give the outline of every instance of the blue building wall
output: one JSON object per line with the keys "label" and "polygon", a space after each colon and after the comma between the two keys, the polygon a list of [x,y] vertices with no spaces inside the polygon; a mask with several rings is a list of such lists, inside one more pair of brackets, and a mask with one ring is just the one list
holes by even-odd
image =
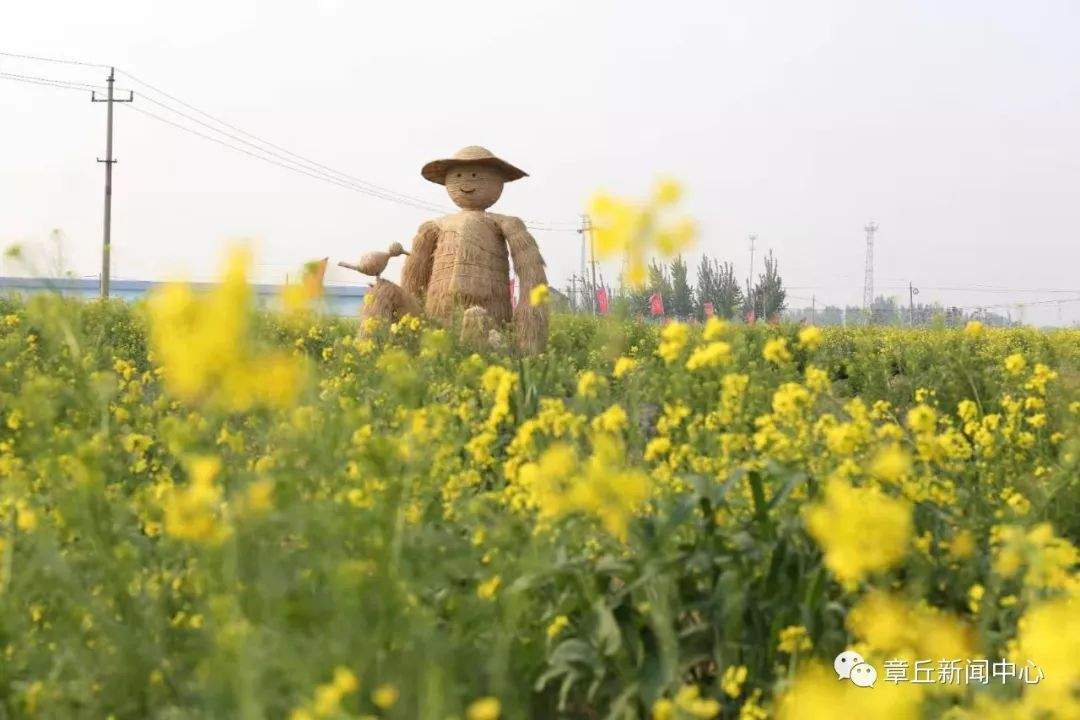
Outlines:
{"label": "blue building wall", "polygon": [[[41,292],[55,292],[69,296],[95,300],[99,295],[99,281],[92,278],[41,278],[0,276],[0,295],[17,294],[22,295]],[[326,313],[341,316],[357,316],[368,288],[364,286],[329,285],[324,287],[323,308]],[[143,298],[151,289],[164,283],[156,281],[116,280],[110,283],[110,297],[130,302]],[[274,308],[278,303],[282,286],[270,284],[255,284],[251,286],[255,293],[256,300],[260,307]],[[206,290],[213,287],[213,283],[190,283],[197,290]]]}

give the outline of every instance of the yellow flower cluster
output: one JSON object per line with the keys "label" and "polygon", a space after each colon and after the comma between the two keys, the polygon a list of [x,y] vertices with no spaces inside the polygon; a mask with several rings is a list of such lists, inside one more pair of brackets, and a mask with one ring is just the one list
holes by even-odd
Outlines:
{"label": "yellow flower cluster", "polygon": [[681,717],[686,717],[702,720],[710,720],[717,717],[721,710],[721,704],[715,699],[701,697],[700,688],[695,685],[684,685],[678,690],[673,699],[661,698],[653,705],[652,714],[653,720],[677,720]]}
{"label": "yellow flower cluster", "polygon": [[580,461],[572,447],[563,443],[556,443],[543,453],[538,462],[524,464],[519,471],[519,482],[532,491],[532,504],[537,508],[540,519],[549,520],[580,512],[596,517],[607,531],[620,540],[626,539],[630,518],[640,510],[648,495],[648,480],[644,473],[623,467],[626,453],[623,443],[609,433],[598,433],[592,438],[593,452],[585,461]]}
{"label": "yellow flower cluster", "polygon": [[230,256],[221,282],[206,294],[200,295],[187,284],[171,283],[152,295],[149,302],[151,325],[150,338],[155,358],[159,363],[167,388],[179,399],[193,403],[203,402],[233,410],[245,410],[255,405],[288,406],[299,392],[301,369],[297,360],[281,351],[259,351],[253,343],[250,322],[253,306],[251,291],[246,281],[246,273],[250,260],[247,251],[236,250]]}
{"label": "yellow flower cluster", "polygon": [[341,702],[345,697],[354,693],[359,689],[359,683],[352,671],[345,667],[338,667],[334,671],[332,680],[328,683],[322,684],[317,687],[311,702],[293,710],[290,716],[290,720],[313,720],[317,718],[333,717],[339,715],[341,711]]}
{"label": "yellow flower cluster", "polygon": [[221,466],[219,458],[197,457],[189,461],[190,482],[186,488],[172,490],[165,501],[165,530],[169,535],[189,541],[209,543],[219,542],[227,537],[231,530],[223,516],[222,491],[214,482]]}
{"label": "yellow flower cluster", "polygon": [[852,588],[873,572],[888,569],[896,564],[906,555],[912,532],[912,510],[907,503],[890,497],[873,487],[855,487],[843,480],[833,478],[826,486],[823,501],[806,506],[804,515],[808,530],[824,550],[826,564],[839,581]]}
{"label": "yellow flower cluster", "polygon": [[687,218],[668,219],[681,197],[682,190],[678,183],[667,178],[658,181],[649,200],[643,203],[620,199],[605,193],[598,193],[590,200],[588,212],[592,225],[597,255],[603,259],[617,254],[624,258],[626,270],[623,279],[630,286],[639,287],[645,282],[647,258],[653,250],[665,256],[671,256],[690,246],[696,236],[693,222]]}

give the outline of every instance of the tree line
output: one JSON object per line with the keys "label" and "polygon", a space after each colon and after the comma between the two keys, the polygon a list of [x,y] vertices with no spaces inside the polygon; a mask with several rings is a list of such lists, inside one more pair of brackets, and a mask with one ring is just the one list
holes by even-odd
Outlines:
{"label": "tree line", "polygon": [[758,319],[778,318],[786,308],[787,295],[779,271],[778,262],[771,251],[764,258],[764,272],[760,273],[752,287],[738,279],[733,263],[705,255],[700,259],[694,282],[690,280],[689,269],[684,257],[679,255],[666,264],[655,259],[649,265],[646,284],[637,289],[621,284],[615,293],[600,280],[594,288],[588,278],[575,278],[573,285],[567,287],[563,300],[571,311],[590,311],[597,290],[604,291],[616,310],[634,316],[654,316],[655,297],[659,297],[664,317],[682,320],[703,320],[710,315],[728,319],[752,316]]}

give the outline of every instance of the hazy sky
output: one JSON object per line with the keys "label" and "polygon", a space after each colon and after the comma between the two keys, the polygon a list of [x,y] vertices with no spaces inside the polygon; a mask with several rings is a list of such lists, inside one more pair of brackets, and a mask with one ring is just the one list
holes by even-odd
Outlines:
{"label": "hazy sky", "polygon": [[[278,2],[190,0],[183,2],[8,2],[0,28],[0,50],[114,64],[167,92],[260,137],[362,179],[444,205],[445,190],[420,178],[420,165],[471,143],[485,145],[532,176],[509,185],[494,211],[547,221],[574,221],[597,188],[630,195],[644,194],[658,172],[681,178],[688,190],[685,206],[701,227],[700,252],[735,261],[740,276],[748,272],[748,232],[777,255],[795,305],[862,302],[865,221],[877,220],[876,273],[879,292],[906,298],[909,279],[922,288],[921,300],[970,305],[1080,298],[1080,3],[1073,0],[654,2]],[[312,256],[349,259],[398,239],[405,243],[428,214],[282,170],[119,107],[116,117],[113,274],[121,278],[210,277],[230,238],[255,239],[261,279],[276,280]],[[53,228],[63,228],[68,263],[77,275],[96,275],[99,268],[105,109],[81,93],[0,80],[0,242],[43,243]],[[579,264],[578,234],[537,232],[553,284],[562,285]],[[103,70],[0,59],[0,71],[100,84]],[[1080,322],[1080,302],[1030,306],[1022,317],[1037,323]],[[139,96],[141,87],[122,77],[143,110],[168,114]],[[359,281],[341,269],[331,281]]]}

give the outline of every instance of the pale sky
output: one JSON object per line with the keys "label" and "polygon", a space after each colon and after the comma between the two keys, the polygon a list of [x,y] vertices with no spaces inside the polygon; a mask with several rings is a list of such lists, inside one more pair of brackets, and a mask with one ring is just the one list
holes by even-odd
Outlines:
{"label": "pale sky", "polygon": [[[777,255],[794,305],[862,303],[865,222],[877,220],[876,275],[878,292],[907,300],[908,280],[923,288],[919,299],[966,306],[1071,299],[1027,307],[1022,318],[1040,324],[1080,323],[1080,3],[1073,0],[654,2],[278,2],[189,0],[185,2],[8,0],[0,27],[0,51],[113,64],[186,102],[292,151],[369,182],[446,206],[445,189],[420,178],[421,165],[470,144],[483,144],[532,176],[509,185],[493,211],[544,221],[574,222],[595,189],[643,196],[658,173],[681,179],[687,190],[685,210],[699,222],[700,240],[689,261],[706,252],[748,271],[748,233]],[[308,259],[329,255],[333,262],[410,238],[430,212],[373,198],[277,168],[119,107],[116,114],[113,276],[119,278],[212,277],[230,239],[254,239],[260,280],[278,280]],[[54,227],[64,230],[66,260],[76,275],[97,276],[100,258],[105,108],[82,93],[0,79],[0,244],[42,245]],[[578,270],[580,239],[576,233],[536,232],[554,286]],[[104,70],[0,58],[0,72],[99,84]],[[144,89],[121,75],[117,85],[136,89],[136,106],[207,132],[141,97]],[[338,269],[329,282],[362,280]],[[0,272],[23,275],[8,262]]]}

